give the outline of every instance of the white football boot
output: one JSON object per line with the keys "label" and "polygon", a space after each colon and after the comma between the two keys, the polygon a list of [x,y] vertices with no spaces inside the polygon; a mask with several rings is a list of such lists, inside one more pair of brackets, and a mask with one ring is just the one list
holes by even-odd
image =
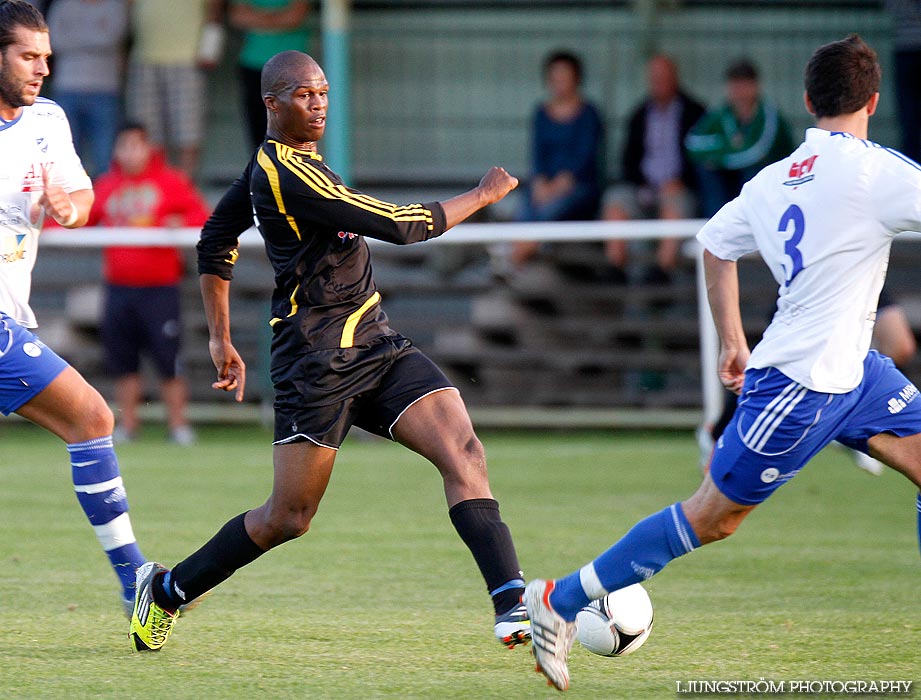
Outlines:
{"label": "white football boot", "polygon": [[561,691],[565,691],[569,685],[568,656],[572,647],[576,628],[575,622],[568,622],[553,610],[549,600],[549,596],[554,587],[554,582],[540,579],[536,579],[527,584],[522,600],[526,607],[531,623],[532,652],[537,663],[535,670],[544,674],[552,686]]}

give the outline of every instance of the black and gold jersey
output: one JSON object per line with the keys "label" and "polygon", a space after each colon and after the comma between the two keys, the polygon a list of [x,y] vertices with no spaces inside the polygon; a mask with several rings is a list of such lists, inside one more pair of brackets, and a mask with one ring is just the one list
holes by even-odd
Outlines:
{"label": "black and gold jersey", "polygon": [[298,336],[305,350],[350,347],[380,336],[391,334],[371,272],[370,255],[365,236],[403,245],[441,236],[446,227],[444,211],[439,203],[400,206],[379,200],[345,186],[340,177],[328,168],[317,153],[298,150],[269,139],[258,149],[242,175],[229,188],[203,228],[197,248],[199,274],[214,274],[230,280],[237,257],[238,236],[255,222],[265,242],[265,248],[275,274],[270,323],[291,340]]}

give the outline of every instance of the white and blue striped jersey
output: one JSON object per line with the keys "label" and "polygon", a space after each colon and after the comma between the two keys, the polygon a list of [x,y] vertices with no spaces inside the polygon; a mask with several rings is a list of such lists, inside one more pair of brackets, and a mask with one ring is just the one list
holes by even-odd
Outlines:
{"label": "white and blue striped jersey", "polygon": [[921,230],[921,167],[895,151],[844,133],[809,128],[804,142],[787,158],[768,166],[744,186],[739,197],[725,205],[699,232],[697,238],[716,257],[729,261],[758,250],[780,286],[776,312],[760,343],[752,350],[748,368],[774,367],[812,391],[843,394],[855,388],[863,377],[863,361],[869,349],[878,299],[885,278],[892,238],[900,232]]}
{"label": "white and blue striped jersey", "polygon": [[92,188],[92,184],[75,151],[69,124],[62,109],[50,99],[38,98],[33,105],[22,107],[20,116],[10,122],[0,121],[0,208],[0,309],[25,327],[36,327],[35,315],[29,305],[32,272],[38,249],[38,239],[44,217],[37,204],[43,190],[42,167],[50,169],[52,180],[67,192]]}

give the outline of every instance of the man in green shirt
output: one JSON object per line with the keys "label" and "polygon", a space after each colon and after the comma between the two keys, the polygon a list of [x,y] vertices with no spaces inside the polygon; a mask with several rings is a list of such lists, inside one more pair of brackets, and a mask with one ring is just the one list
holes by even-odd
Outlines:
{"label": "man in green shirt", "polygon": [[711,217],[726,203],[738,195],[743,185],[765,166],[788,155],[794,148],[789,125],[774,105],[762,99],[757,68],[748,60],[740,60],[729,67],[726,74],[726,103],[718,108],[707,112],[686,136],[685,145],[690,157],[699,167],[699,176],[701,215]]}

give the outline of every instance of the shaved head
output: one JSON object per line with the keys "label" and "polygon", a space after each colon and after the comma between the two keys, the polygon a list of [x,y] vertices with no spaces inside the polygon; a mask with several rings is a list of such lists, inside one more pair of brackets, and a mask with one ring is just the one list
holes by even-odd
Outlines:
{"label": "shaved head", "polygon": [[309,55],[300,51],[290,50],[276,54],[265,63],[261,73],[261,92],[264,96],[268,94],[278,95],[297,86],[302,80],[306,71],[319,69],[317,62]]}

